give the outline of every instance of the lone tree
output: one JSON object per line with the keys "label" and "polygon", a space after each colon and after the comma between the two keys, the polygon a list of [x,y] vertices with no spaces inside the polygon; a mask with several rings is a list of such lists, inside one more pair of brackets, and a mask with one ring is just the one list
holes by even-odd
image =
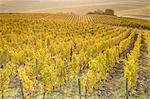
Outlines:
{"label": "lone tree", "polygon": [[106,15],[114,15],[114,10],[110,9],[106,9],[105,12]]}

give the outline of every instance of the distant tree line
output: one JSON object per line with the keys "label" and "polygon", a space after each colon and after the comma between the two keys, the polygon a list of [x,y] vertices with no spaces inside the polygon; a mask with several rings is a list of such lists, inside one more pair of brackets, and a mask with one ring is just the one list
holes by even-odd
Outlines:
{"label": "distant tree line", "polygon": [[106,9],[104,13],[103,11],[98,9],[99,10],[92,11],[87,13],[87,14],[91,14],[104,15],[110,15],[114,16],[114,10],[110,9]]}

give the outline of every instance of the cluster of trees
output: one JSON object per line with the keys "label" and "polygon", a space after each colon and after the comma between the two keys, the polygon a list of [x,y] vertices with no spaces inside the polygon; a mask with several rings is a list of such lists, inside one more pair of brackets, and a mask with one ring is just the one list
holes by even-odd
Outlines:
{"label": "cluster of trees", "polygon": [[92,12],[88,12],[87,14],[91,14],[104,15],[110,15],[114,16],[114,10],[110,9],[106,9],[104,13],[103,11],[98,9],[99,10],[96,10]]}

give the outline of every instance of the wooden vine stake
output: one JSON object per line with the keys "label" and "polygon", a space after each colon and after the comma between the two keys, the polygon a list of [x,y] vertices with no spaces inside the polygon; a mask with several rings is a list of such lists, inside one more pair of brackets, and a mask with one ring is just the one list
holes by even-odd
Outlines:
{"label": "wooden vine stake", "polygon": [[128,78],[126,78],[126,99],[129,99],[129,95],[128,86]]}

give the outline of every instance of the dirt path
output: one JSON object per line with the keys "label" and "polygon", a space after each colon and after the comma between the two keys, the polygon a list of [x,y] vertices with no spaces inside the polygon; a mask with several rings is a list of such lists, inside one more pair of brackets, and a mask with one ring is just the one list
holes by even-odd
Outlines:
{"label": "dirt path", "polygon": [[110,97],[114,96],[116,97],[121,89],[122,85],[122,79],[121,79],[123,75],[124,67],[124,60],[128,59],[127,58],[127,54],[131,52],[130,51],[134,48],[134,44],[137,38],[137,35],[136,35],[128,48],[129,49],[127,49],[122,53],[120,54],[120,58],[119,58],[120,60],[116,63],[114,67],[109,74],[109,77],[108,75],[107,80],[103,86],[98,91],[98,95],[101,96],[105,96]]}
{"label": "dirt path", "polygon": [[139,58],[139,69],[138,74],[139,76],[137,82],[137,90],[138,94],[141,94],[150,95],[150,64],[148,62],[150,61],[147,56],[148,52],[147,51],[147,43],[146,45],[144,37],[142,34],[142,39],[141,43],[142,43],[141,47],[140,51],[141,49],[141,54]]}

